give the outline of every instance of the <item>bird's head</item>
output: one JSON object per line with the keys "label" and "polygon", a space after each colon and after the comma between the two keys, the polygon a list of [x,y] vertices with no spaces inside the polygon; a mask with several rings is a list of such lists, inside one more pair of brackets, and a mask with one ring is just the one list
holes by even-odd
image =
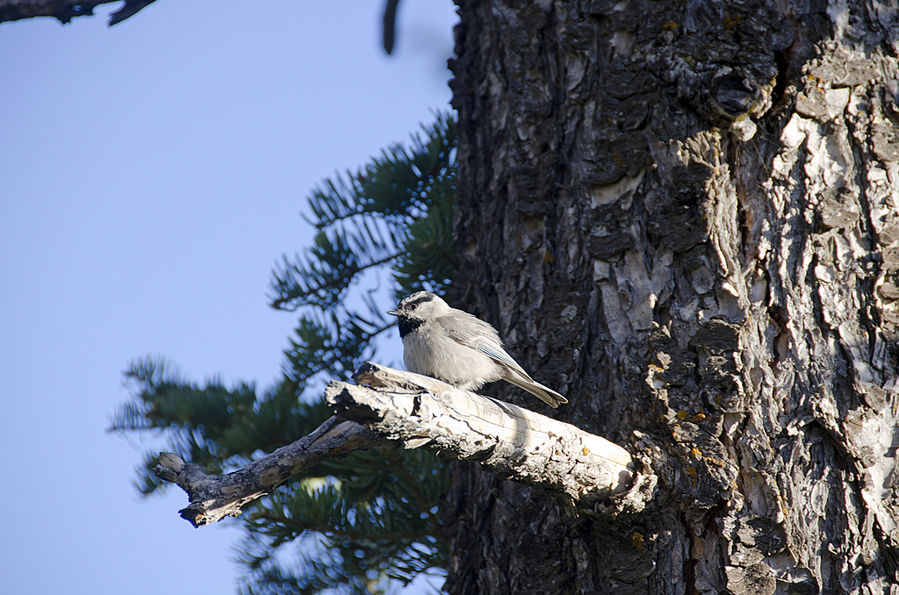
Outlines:
{"label": "bird's head", "polygon": [[438,296],[430,292],[424,291],[419,291],[403,299],[399,304],[396,310],[390,311],[387,313],[398,317],[401,320],[423,322],[436,317],[449,310],[448,304]]}

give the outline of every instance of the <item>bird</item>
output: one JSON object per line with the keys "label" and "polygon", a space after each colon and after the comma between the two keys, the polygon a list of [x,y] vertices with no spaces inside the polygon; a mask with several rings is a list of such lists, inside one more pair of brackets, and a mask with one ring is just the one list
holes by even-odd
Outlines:
{"label": "bird", "polygon": [[499,335],[493,326],[464,311],[453,308],[439,296],[427,291],[418,291],[401,300],[396,309],[386,313],[397,317],[400,335],[404,348],[404,364],[409,371],[433,377],[464,390],[476,390],[490,382],[504,380],[534,395],[553,408],[568,402],[563,395],[537,382],[505,351]]}

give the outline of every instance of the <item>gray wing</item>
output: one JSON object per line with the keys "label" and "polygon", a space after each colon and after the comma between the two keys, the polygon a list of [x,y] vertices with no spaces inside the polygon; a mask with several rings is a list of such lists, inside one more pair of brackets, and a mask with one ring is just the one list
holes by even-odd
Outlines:
{"label": "gray wing", "polygon": [[458,343],[481,352],[500,364],[508,367],[528,377],[527,373],[520,366],[503,348],[502,343],[496,330],[489,324],[467,313],[459,311],[436,319],[435,323],[451,338]]}
{"label": "gray wing", "polygon": [[503,379],[533,394],[554,408],[568,401],[563,395],[533,380],[530,376],[504,349],[498,334],[491,325],[467,313],[459,311],[435,320],[445,333],[456,342],[485,354],[504,369]]}

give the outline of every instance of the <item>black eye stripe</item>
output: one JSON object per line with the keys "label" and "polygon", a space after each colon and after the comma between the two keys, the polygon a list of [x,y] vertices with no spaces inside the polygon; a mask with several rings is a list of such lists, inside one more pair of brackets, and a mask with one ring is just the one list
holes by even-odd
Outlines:
{"label": "black eye stripe", "polygon": [[407,308],[412,308],[425,302],[432,301],[435,297],[432,295],[425,295],[420,297],[416,298],[410,302],[408,302],[403,306]]}

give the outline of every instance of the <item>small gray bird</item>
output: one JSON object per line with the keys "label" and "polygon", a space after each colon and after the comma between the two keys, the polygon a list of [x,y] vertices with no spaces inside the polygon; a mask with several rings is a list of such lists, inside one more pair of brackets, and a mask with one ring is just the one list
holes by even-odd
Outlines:
{"label": "small gray bird", "polygon": [[409,371],[430,376],[465,390],[476,390],[485,384],[502,379],[533,394],[554,408],[568,401],[564,396],[533,380],[513,358],[506,353],[496,330],[489,324],[468,313],[451,307],[441,298],[431,292],[419,291],[403,299],[395,310],[387,313],[398,317],[399,330],[404,346],[404,364]]}

